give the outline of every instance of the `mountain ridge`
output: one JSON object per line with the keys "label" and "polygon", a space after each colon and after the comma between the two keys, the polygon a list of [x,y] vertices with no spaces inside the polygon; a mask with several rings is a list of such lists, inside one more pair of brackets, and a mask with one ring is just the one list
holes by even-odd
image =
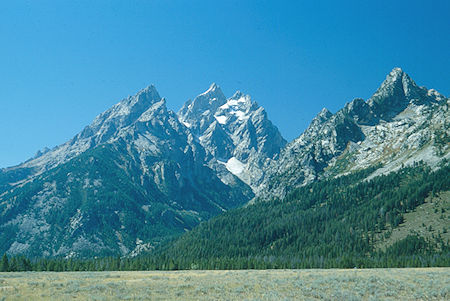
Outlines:
{"label": "mountain ridge", "polygon": [[260,167],[268,161],[272,160],[286,143],[281,134],[268,118],[266,111],[248,96],[237,90],[232,97],[226,99],[218,85],[212,84],[208,90],[191,101],[186,102],[178,114],[180,121],[193,131],[208,154],[208,166],[217,171],[223,181],[228,182],[230,176],[226,171],[236,176],[248,185],[256,192],[264,174]]}
{"label": "mountain ridge", "polygon": [[[435,166],[444,158],[449,158],[449,142],[443,142],[444,151],[440,154],[436,153],[435,129],[442,129],[448,138],[450,121],[448,111],[449,100],[436,91],[417,86],[413,80],[399,68],[393,68],[374,95],[366,101],[359,98],[354,99],[334,114],[323,109],[313,120],[306,130],[283,149],[277,162],[273,163],[268,169],[270,173],[263,183],[262,195],[273,195],[280,197],[287,194],[286,187],[295,188],[312,182],[321,177],[335,176],[365,168],[378,162],[388,165],[374,174],[395,170],[404,165],[409,165],[416,161],[423,160]],[[279,185],[279,178],[283,178]]]}
{"label": "mountain ridge", "polygon": [[[34,160],[26,163],[25,168],[37,166],[36,173],[26,175],[23,182],[7,188],[0,197],[0,227],[3,231],[2,241],[6,241],[2,250],[11,253],[23,253],[33,256],[80,256],[118,254],[125,255],[151,248],[160,241],[191,228],[202,220],[247,202],[252,196],[251,191],[243,185],[240,189],[231,189],[235,183],[224,184],[211,169],[204,165],[205,152],[188,129],[180,123],[175,113],[167,109],[165,99],[161,98],[154,87],[150,86],[123,100],[97,117],[91,124],[68,142]],[[146,229],[143,233],[136,229]],[[37,233],[34,228],[40,229]]]}
{"label": "mountain ridge", "polygon": [[265,109],[249,96],[239,91],[227,98],[215,83],[192,100],[188,100],[177,113],[167,109],[165,99],[160,96],[155,87],[151,85],[126,98],[99,115],[72,139],[17,166],[0,170],[0,241],[5,242],[0,252],[33,256],[82,256],[119,254],[123,256],[133,256],[152,249],[163,241],[190,230],[203,221],[236,207],[264,200],[281,199],[300,187],[325,179],[331,179],[375,167],[367,179],[392,172],[421,160],[436,170],[444,160],[450,159],[450,123],[448,111],[450,100],[434,90],[420,87],[399,68],[394,68],[369,100],[355,98],[334,114],[324,107],[299,137],[288,143],[270,120]]}

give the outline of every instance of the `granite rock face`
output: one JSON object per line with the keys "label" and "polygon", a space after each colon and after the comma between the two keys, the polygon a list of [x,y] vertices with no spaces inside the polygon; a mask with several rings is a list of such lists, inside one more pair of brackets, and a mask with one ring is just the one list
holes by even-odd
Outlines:
{"label": "granite rock face", "polygon": [[192,130],[207,153],[207,164],[216,171],[223,181],[227,184],[233,182],[233,175],[251,187],[253,191],[257,194],[265,174],[265,168],[273,159],[277,157],[280,151],[286,144],[285,140],[277,129],[268,118],[264,109],[255,102],[249,96],[238,91],[231,97],[226,99],[221,90],[216,84],[212,84],[208,90],[198,96],[192,101],[187,101],[178,114],[180,121]]}
{"label": "granite rock face", "polygon": [[[205,164],[207,153],[189,129],[180,122],[176,114],[166,108],[165,100],[160,97],[154,87],[150,86],[123,100],[99,116],[81,132],[68,142],[44,153],[18,166],[2,170],[3,190],[0,196],[0,230],[1,252],[34,256],[83,256],[119,254],[124,255],[135,255],[141,251],[149,249],[170,236],[189,230],[200,222],[229,209],[246,203],[254,196],[249,187],[243,184],[239,189],[223,183],[214,171]],[[14,182],[7,180],[15,177]]]}
{"label": "granite rock face", "polygon": [[276,197],[283,197],[290,189],[306,184],[324,177],[337,176],[372,166],[381,166],[372,176],[389,172],[421,160],[436,168],[441,161],[450,157],[450,115],[448,109],[450,100],[434,90],[419,86],[405,73],[399,68],[393,68],[374,95],[366,101],[356,98],[334,114],[324,109],[314,118],[305,132],[285,147],[277,160],[273,161],[268,168],[259,195],[261,199]]}
{"label": "granite rock face", "polygon": [[333,114],[325,108],[314,118],[309,126],[299,137],[288,143],[268,118],[266,111],[248,96],[238,91],[228,99],[215,83],[208,90],[186,103],[177,114],[167,109],[165,99],[161,98],[153,85],[121,101],[100,115],[71,140],[57,147],[40,151],[31,159],[17,166],[0,170],[0,253],[46,256],[83,257],[121,254],[125,256],[133,256],[153,248],[162,241],[191,229],[201,222],[230,209],[255,201],[282,198],[292,189],[327,177],[336,177],[369,167],[378,167],[370,178],[422,160],[436,170],[444,160],[450,159],[450,100],[434,90],[419,86],[399,68],[394,68],[369,100],[355,99]]}

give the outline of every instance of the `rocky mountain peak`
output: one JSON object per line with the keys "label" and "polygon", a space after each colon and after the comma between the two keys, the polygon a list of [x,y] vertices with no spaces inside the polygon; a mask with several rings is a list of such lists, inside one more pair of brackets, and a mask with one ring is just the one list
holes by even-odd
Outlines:
{"label": "rocky mountain peak", "polygon": [[376,92],[367,102],[374,114],[375,118],[380,118],[385,120],[389,120],[402,111],[411,103],[417,102],[428,103],[434,100],[427,96],[427,89],[423,87],[419,87],[401,68],[394,68],[386,77],[386,78]]}
{"label": "rocky mountain peak", "polygon": [[419,88],[416,84],[410,77],[409,75],[404,72],[401,68],[394,68],[387,77],[386,82],[398,83],[403,89],[404,94],[407,95],[411,92],[409,92],[413,87],[413,89],[417,89]]}
{"label": "rocky mountain peak", "polygon": [[[309,126],[308,127],[305,131],[306,136],[310,133],[312,134],[318,131],[318,128],[332,117],[333,115],[328,109],[324,108],[312,119],[312,120]],[[303,140],[302,136],[300,136],[298,139]]]}
{"label": "rocky mountain peak", "polygon": [[[12,181],[0,175],[0,204],[0,229],[6,224],[15,223],[17,231],[9,233],[8,239],[0,244],[0,251],[12,254],[25,253],[29,256],[75,256],[120,254],[125,255],[132,254],[141,247],[140,241],[150,248],[170,235],[183,232],[207,218],[247,202],[253,195],[249,187],[236,180],[227,184],[211,169],[205,166],[205,151],[191,131],[180,123],[175,113],[167,109],[165,99],[160,97],[154,86],[150,86],[124,99],[100,115],[79,134],[69,141],[31,160],[11,171],[11,175],[19,174]],[[227,147],[231,148],[232,142],[220,127],[211,127],[211,144],[218,145],[213,154],[219,156],[230,156]],[[210,91],[200,96],[197,100],[215,101],[214,98],[225,98],[217,86],[212,86]],[[30,193],[16,203],[14,195],[24,187],[15,183],[24,179],[25,192]],[[29,224],[46,226],[34,229]],[[25,204],[18,210],[17,203]],[[62,217],[55,224],[56,216]],[[231,185],[240,185],[235,190]],[[29,184],[35,189],[31,192]],[[5,237],[3,229],[0,236]]]}
{"label": "rocky mountain peak", "polygon": [[214,81],[210,86],[208,90],[203,93],[208,93],[213,92],[217,90],[220,90],[220,88]]}
{"label": "rocky mountain peak", "polygon": [[34,176],[46,171],[66,162],[76,156],[103,143],[116,139],[122,133],[131,125],[144,119],[148,119],[157,114],[156,110],[161,114],[167,114],[167,110],[165,107],[165,100],[161,98],[154,85],[151,85],[139,91],[134,95],[123,99],[114,105],[109,109],[96,117],[91,124],[87,126],[71,140],[48,151],[41,152],[17,168],[26,168],[31,170],[29,177]]}
{"label": "rocky mountain peak", "polygon": [[224,125],[227,124],[232,127],[242,123],[248,120],[253,111],[256,111],[257,107],[254,107],[251,99],[249,95],[245,95],[239,91],[238,91],[214,112],[214,117],[219,123]]}
{"label": "rocky mountain peak", "polygon": [[375,118],[380,118],[385,120],[389,120],[405,109],[411,101],[413,99],[419,99],[423,93],[422,88],[418,87],[414,81],[400,68],[394,68],[386,77],[386,78],[375,93],[367,102]]}
{"label": "rocky mountain peak", "polygon": [[397,88],[398,92],[402,92],[405,96],[407,91],[410,87],[408,86],[413,86],[417,87],[413,80],[400,68],[394,68],[386,77],[386,78],[383,82],[380,87],[374,95],[380,94],[393,93]]}
{"label": "rocky mountain peak", "polygon": [[387,121],[391,120],[398,114],[406,109],[409,105],[418,106],[422,105],[429,106],[436,104],[446,98],[444,97],[433,89],[429,90],[425,87],[418,86],[411,78],[411,77],[399,68],[394,68],[387,76],[379,88],[375,93],[367,102],[375,118]]}
{"label": "rocky mountain peak", "polygon": [[[383,165],[376,173],[385,173],[420,160],[437,167],[442,158],[450,159],[448,99],[436,91],[417,86],[411,78],[399,68],[394,68],[387,76],[378,90],[368,101],[357,97],[334,114],[325,108],[320,111],[302,135],[287,145],[277,128],[269,119],[263,107],[239,90],[227,99],[217,84],[213,83],[207,90],[185,104],[177,115],[166,108],[166,102],[152,85],[124,99],[100,115],[79,134],[69,141],[51,150],[43,150],[34,158],[17,167],[0,171],[0,203],[4,208],[0,215],[0,229],[7,229],[13,224],[17,232],[10,232],[5,244],[0,244],[0,252],[63,256],[73,251],[80,256],[95,249],[105,253],[133,254],[133,249],[139,247],[135,241],[143,241],[150,248],[165,238],[160,233],[181,233],[209,217],[245,203],[255,195],[259,197],[283,197],[291,189],[322,178],[338,176],[369,167]],[[61,213],[61,223],[56,225],[53,220]],[[137,238],[135,229],[142,229]]]}
{"label": "rocky mountain peak", "polygon": [[160,96],[154,85],[151,85],[139,91],[134,95],[126,98],[121,101],[108,110],[101,114],[94,120],[93,124],[105,122],[106,120],[118,122],[120,126],[125,126],[129,123],[138,118],[138,117],[155,103],[161,100]]}
{"label": "rocky mountain peak", "polygon": [[[441,143],[443,137],[448,137],[448,112],[447,99],[436,91],[418,86],[401,68],[393,68],[374,95],[368,100],[357,98],[346,104],[345,107],[333,114],[323,109],[313,120],[305,132],[285,147],[276,161],[273,161],[267,170],[260,196],[268,192],[284,196],[289,187],[300,186],[325,176],[342,174],[380,164],[385,164],[378,173],[385,173],[421,160],[435,167],[444,156],[449,156],[448,142]],[[284,185],[276,184],[281,177]]]}
{"label": "rocky mountain peak", "polygon": [[239,90],[237,90],[230,99],[238,99],[244,96],[244,94]]}
{"label": "rocky mountain peak", "polygon": [[179,120],[199,138],[200,143],[207,152],[207,163],[209,167],[215,170],[220,174],[221,180],[227,183],[233,178],[230,173],[235,176],[254,189],[257,188],[258,184],[263,177],[262,166],[267,161],[277,155],[286,142],[277,129],[269,120],[263,108],[253,101],[250,96],[236,90],[232,97],[226,99],[221,90],[216,84],[212,84],[208,90],[198,96],[192,101],[187,101],[178,114]]}
{"label": "rocky mountain peak", "polygon": [[159,101],[161,98],[158,92],[153,84],[152,84],[141,90],[135,95],[136,101],[137,102],[147,102],[154,103],[155,101]]}
{"label": "rocky mountain peak", "polygon": [[188,112],[193,114],[198,113],[202,113],[207,110],[213,111],[227,100],[221,89],[217,84],[213,83],[209,88],[209,89],[197,96],[188,107]]}
{"label": "rocky mountain peak", "polygon": [[146,112],[156,104],[162,101],[164,103],[156,89],[152,84],[136,93],[134,96],[130,96],[124,99],[106,111],[95,118],[93,122],[80,133],[75,139],[76,140],[94,137],[97,143],[105,142],[106,140],[110,138],[122,128],[129,126],[136,121]]}
{"label": "rocky mountain peak", "polygon": [[186,102],[178,113],[178,116],[180,120],[184,125],[192,130],[197,134],[202,131],[206,129],[213,120],[213,113],[222,105],[226,102],[226,98],[219,86],[213,82],[209,88],[209,89],[199,95],[193,100],[189,100]]}
{"label": "rocky mountain peak", "polygon": [[134,96],[130,96],[124,99],[118,103],[108,110],[98,116],[94,121],[92,125],[99,123],[102,123],[106,121],[116,121],[119,123],[118,126],[123,126],[130,122],[137,119],[141,114],[149,109],[154,103],[159,102],[161,98],[155,87],[152,84],[136,93]]}
{"label": "rocky mountain peak", "polygon": [[32,158],[34,159],[39,157],[50,151],[51,149],[47,147],[45,147],[42,149],[37,151],[34,157]]}
{"label": "rocky mountain peak", "polygon": [[324,107],[318,114],[315,118],[320,119],[326,120],[330,118],[333,115],[328,109]]}
{"label": "rocky mountain peak", "polygon": [[406,75],[400,67],[394,67],[389,74],[388,76],[387,74],[387,79],[390,79],[388,78],[395,80],[399,77],[401,78],[404,75]]}

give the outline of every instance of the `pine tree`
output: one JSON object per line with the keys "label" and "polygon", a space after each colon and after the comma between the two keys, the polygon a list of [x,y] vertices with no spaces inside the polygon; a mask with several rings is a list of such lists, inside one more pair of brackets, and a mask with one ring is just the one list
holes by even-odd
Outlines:
{"label": "pine tree", "polygon": [[0,263],[0,271],[3,272],[8,272],[9,270],[9,263],[8,258],[6,254],[7,253],[5,253],[2,258],[1,262]]}

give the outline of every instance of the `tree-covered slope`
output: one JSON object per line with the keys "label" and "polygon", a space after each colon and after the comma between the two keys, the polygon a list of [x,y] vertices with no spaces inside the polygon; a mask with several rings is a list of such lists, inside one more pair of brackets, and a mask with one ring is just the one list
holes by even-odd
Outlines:
{"label": "tree-covered slope", "polygon": [[149,86],[133,96],[129,96],[98,116],[93,121],[71,140],[50,150],[40,152],[33,158],[17,166],[0,170],[0,252],[6,252],[11,255],[80,257],[110,255],[134,256],[143,251],[151,249],[162,240],[190,229],[200,222],[229,209],[245,204],[254,196],[251,188],[236,176],[228,172],[225,180],[211,166],[207,166],[207,153],[189,127],[182,123],[174,112],[167,109],[165,99],[160,97],[154,86]]}
{"label": "tree-covered slope", "polygon": [[415,261],[414,256],[434,257],[435,263],[449,264],[449,243],[438,234],[431,239],[411,235],[395,243],[384,252],[379,252],[375,247],[381,231],[398,227],[402,224],[404,214],[415,209],[428,195],[450,190],[449,168],[448,164],[434,172],[424,164],[415,164],[415,166],[402,169],[396,172],[374,178],[368,181],[364,180],[373,170],[373,168],[339,178],[317,182],[294,190],[286,198],[262,202],[228,212],[200,225],[159,251],[160,260],[170,262],[184,268],[194,265],[205,267],[229,267],[226,265],[253,264],[260,266],[310,267],[369,265],[376,266],[391,261],[400,264]]}
{"label": "tree-covered slope", "polygon": [[159,169],[149,175],[142,175],[140,162],[127,152],[125,143],[103,145],[87,151],[70,161],[40,175],[24,185],[4,194],[0,199],[0,252],[11,254],[23,254],[30,257],[65,256],[89,257],[94,256],[137,254],[143,251],[151,249],[162,240],[191,229],[200,222],[231,208],[238,206],[247,200],[219,180],[209,168],[195,163],[191,157],[187,157],[181,163],[162,158],[154,158]]}
{"label": "tree-covered slope", "polygon": [[[426,197],[448,189],[448,161],[450,157],[450,123],[448,111],[450,100],[434,90],[419,86],[399,68],[394,68],[370,100],[355,99],[334,114],[324,108],[301,136],[287,145],[276,127],[270,122],[264,109],[248,96],[238,92],[227,100],[217,84],[185,104],[178,115],[167,109],[165,99],[160,97],[154,86],[150,86],[121,101],[100,115],[71,140],[57,147],[40,152],[33,158],[19,165],[0,170],[0,251],[14,256],[45,257],[134,256],[154,248],[163,241],[193,229],[197,224],[219,214],[224,215],[202,225],[156,253],[155,265],[167,264],[169,259],[184,267],[196,262],[211,263],[214,258],[238,260],[244,258],[272,264],[277,259],[282,266],[300,266],[332,264],[342,265],[348,258],[364,260],[404,249],[404,245],[417,245],[415,254],[443,252],[445,243],[439,235],[409,236],[392,230],[401,225],[406,213],[416,209]],[[253,205],[226,212],[249,203]]]}
{"label": "tree-covered slope", "polygon": [[200,222],[229,209],[247,203],[253,196],[252,189],[232,174],[226,185],[214,171],[205,165],[205,151],[187,127],[180,123],[175,113],[167,109],[165,100],[161,98],[154,87],[151,86],[123,100],[97,117],[93,122],[71,140],[18,166],[0,171],[0,252],[6,252],[10,255],[25,255],[31,257],[82,257],[111,255],[134,256],[143,251],[151,249],[162,240],[190,229]]}

